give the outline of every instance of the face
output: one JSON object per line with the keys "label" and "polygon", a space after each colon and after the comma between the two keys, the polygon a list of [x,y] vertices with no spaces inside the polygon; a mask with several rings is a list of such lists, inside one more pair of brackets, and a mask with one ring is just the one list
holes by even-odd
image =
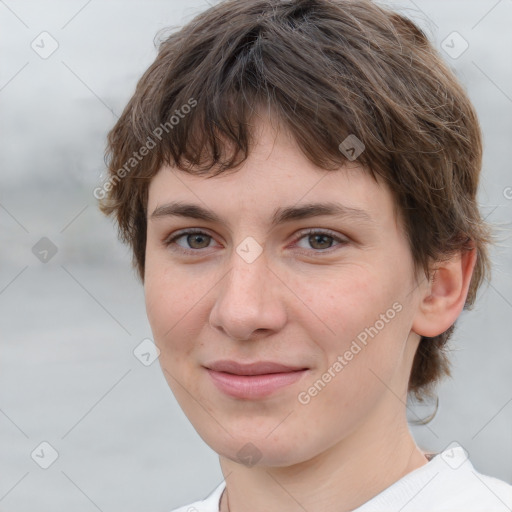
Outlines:
{"label": "face", "polygon": [[354,163],[334,171],[321,170],[308,161],[285,131],[274,132],[269,124],[259,124],[257,143],[247,161],[236,171],[213,178],[195,177],[173,168],[162,167],[149,186],[145,286],[147,312],[165,376],[182,409],[205,442],[221,456],[238,461],[249,455],[259,464],[285,466],[305,461],[373,426],[392,428],[393,419],[404,406],[397,396],[405,396],[412,358],[420,337],[411,330],[418,303],[412,257],[400,221],[395,217],[391,192]]}

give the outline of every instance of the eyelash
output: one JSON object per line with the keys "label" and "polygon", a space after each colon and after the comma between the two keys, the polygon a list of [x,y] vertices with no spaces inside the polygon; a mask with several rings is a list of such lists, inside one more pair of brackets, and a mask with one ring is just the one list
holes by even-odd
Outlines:
{"label": "eyelash", "polygon": [[[179,247],[179,249],[173,248],[171,249],[186,254],[191,254],[196,255],[204,249],[187,249],[176,244],[176,240],[185,236],[196,234],[201,234],[213,239],[213,237],[204,231],[197,229],[190,229],[188,230],[179,232],[170,237],[166,238],[164,241],[164,246],[171,248],[171,244]],[[337,242],[339,246],[343,246],[347,244],[348,240],[335,235],[329,231],[314,229],[310,229],[301,232],[294,242],[295,243],[306,237],[313,235],[319,235],[326,236]],[[308,253],[312,251],[319,254],[330,253],[338,246],[334,246],[323,250],[319,249],[311,249]]]}

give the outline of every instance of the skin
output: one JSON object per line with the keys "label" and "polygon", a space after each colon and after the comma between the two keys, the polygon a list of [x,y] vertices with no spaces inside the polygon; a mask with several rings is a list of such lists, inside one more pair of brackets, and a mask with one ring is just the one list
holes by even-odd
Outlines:
{"label": "skin", "polygon": [[[449,328],[462,310],[475,260],[474,250],[437,265],[434,279],[428,280],[422,272],[416,272],[400,218],[395,215],[393,197],[383,183],[375,182],[355,161],[334,172],[319,169],[306,159],[290,135],[265,119],[255,124],[256,142],[248,158],[235,172],[209,179],[192,176],[174,168],[162,167],[149,186],[145,286],[147,312],[165,376],[182,409],[204,441],[218,453],[227,488],[221,499],[221,511],[244,512],[268,512],[315,510],[343,512],[358,507],[408,473],[428,463],[409,432],[405,411],[408,380],[414,354],[422,335],[434,336]],[[203,364],[220,359],[244,361],[269,360],[310,369],[300,380],[264,399],[246,400],[226,396],[214,385]],[[308,404],[299,403],[298,394],[310,388],[350,347],[353,340],[398,302],[401,309]],[[370,219],[324,216],[292,221],[273,227],[269,225],[275,208],[327,201],[364,210]],[[217,222],[171,216],[152,217],[156,208],[172,201],[184,201],[213,210],[223,221]],[[235,251],[249,235],[258,243],[263,252],[250,264]],[[201,228],[203,239],[185,235],[166,246],[169,236],[187,228]],[[236,453],[249,442],[257,464],[244,464]],[[325,239],[301,233],[306,227],[328,232]]]}

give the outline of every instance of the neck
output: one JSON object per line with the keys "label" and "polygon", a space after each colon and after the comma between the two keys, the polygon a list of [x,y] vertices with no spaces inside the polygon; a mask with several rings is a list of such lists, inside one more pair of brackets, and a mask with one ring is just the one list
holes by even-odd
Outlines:
{"label": "neck", "polygon": [[404,414],[398,423],[396,415],[385,422],[377,410],[373,420],[368,421],[356,431],[325,451],[308,460],[288,466],[255,466],[250,468],[221,456],[220,463],[227,487],[222,497],[221,512],[246,512],[248,502],[252,512],[302,512],[306,510],[321,510],[325,512],[347,512],[360,506],[410,472],[424,465],[428,462],[410,434]]}

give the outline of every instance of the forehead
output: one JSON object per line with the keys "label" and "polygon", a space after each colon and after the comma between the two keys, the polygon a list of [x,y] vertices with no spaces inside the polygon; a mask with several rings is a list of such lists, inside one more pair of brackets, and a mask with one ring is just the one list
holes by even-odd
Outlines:
{"label": "forehead", "polygon": [[[215,221],[222,217],[229,218],[234,222],[242,215],[257,218],[272,225],[291,212],[291,208],[314,204],[325,204],[332,214],[348,213],[355,218],[377,221],[395,213],[392,195],[381,180],[375,180],[370,173],[355,161],[342,166],[336,170],[325,170],[316,166],[305,156],[289,133],[268,123],[259,123],[255,128],[255,142],[247,159],[238,168],[214,177],[197,176],[169,166],[163,166],[152,179],[149,188],[147,212],[150,217],[158,208],[162,212],[168,203],[196,204],[199,210],[209,210],[213,214],[210,220]],[[316,214],[321,215],[319,208]]]}

